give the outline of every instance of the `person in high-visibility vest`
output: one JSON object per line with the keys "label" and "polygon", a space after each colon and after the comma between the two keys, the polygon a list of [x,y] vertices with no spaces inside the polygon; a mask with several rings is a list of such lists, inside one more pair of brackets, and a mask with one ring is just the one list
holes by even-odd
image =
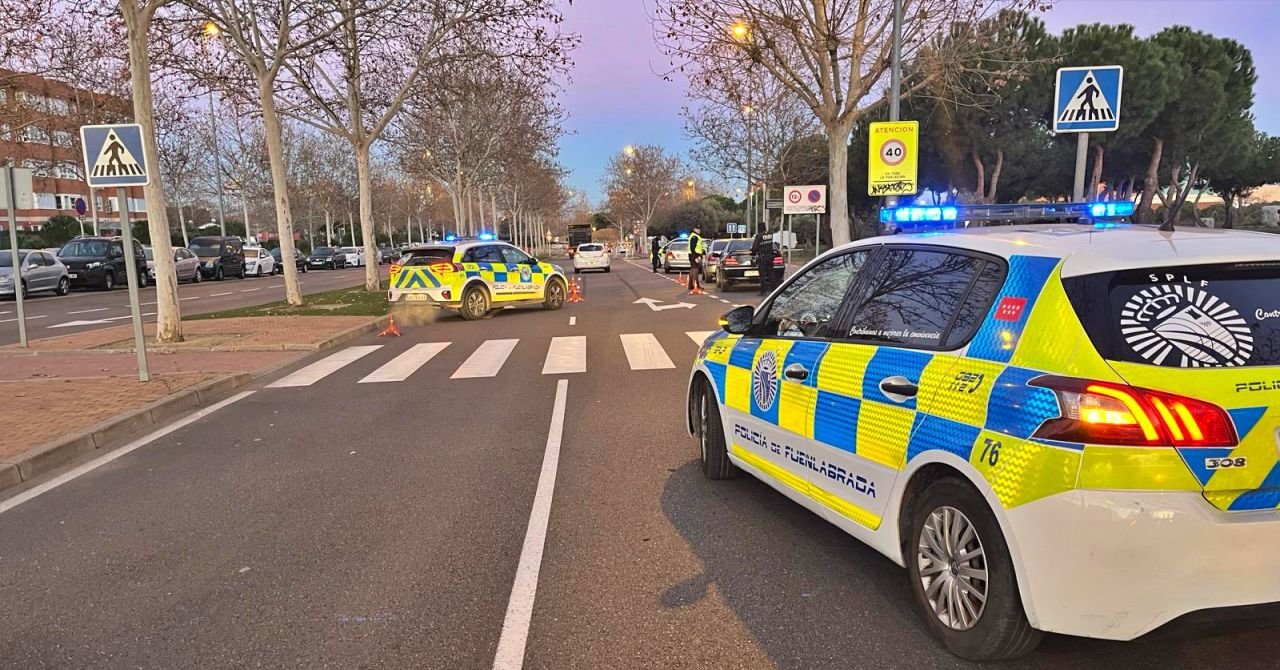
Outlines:
{"label": "person in high-visibility vest", "polygon": [[700,225],[695,225],[688,239],[689,246],[688,251],[688,256],[690,263],[689,281],[688,282],[689,292],[700,289],[702,273],[702,259],[705,252],[705,242],[701,235]]}

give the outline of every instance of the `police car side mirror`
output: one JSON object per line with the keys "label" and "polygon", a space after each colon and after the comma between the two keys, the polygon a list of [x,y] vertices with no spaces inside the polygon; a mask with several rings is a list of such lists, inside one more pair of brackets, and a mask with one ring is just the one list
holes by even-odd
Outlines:
{"label": "police car side mirror", "polygon": [[754,316],[754,308],[750,306],[742,306],[725,313],[719,320],[720,327],[730,334],[745,334],[750,330]]}

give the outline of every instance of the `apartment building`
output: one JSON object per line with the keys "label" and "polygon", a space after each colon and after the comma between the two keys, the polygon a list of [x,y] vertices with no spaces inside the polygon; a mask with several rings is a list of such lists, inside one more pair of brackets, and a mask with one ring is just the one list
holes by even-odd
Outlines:
{"label": "apartment building", "polygon": [[[80,125],[126,122],[131,118],[131,103],[127,99],[97,93],[40,76],[0,69],[0,164],[31,169],[33,200],[17,212],[18,230],[37,231],[51,217],[61,214],[77,216],[76,200],[84,198],[86,229],[92,218],[89,187],[86,183],[78,129]],[[97,207],[100,230],[119,231],[120,209],[115,189],[94,192],[92,205]],[[146,219],[143,188],[130,188],[127,193],[130,219],[136,221]],[[0,215],[0,230],[7,230],[7,218]]]}

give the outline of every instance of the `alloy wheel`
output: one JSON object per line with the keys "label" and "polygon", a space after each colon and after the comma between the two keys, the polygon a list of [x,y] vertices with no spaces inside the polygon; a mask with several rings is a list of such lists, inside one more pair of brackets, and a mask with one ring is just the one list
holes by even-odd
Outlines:
{"label": "alloy wheel", "polygon": [[922,527],[918,539],[917,558],[920,577],[926,599],[933,613],[943,625],[951,629],[960,631],[972,629],[981,618],[986,604],[989,583],[987,565],[983,547],[975,526],[963,513],[954,507],[942,506],[930,513]]}

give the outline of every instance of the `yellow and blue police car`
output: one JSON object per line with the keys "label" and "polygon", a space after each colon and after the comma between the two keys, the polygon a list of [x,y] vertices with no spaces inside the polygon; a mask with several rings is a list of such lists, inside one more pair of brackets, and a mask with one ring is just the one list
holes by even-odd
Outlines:
{"label": "yellow and blue police car", "polygon": [[528,304],[540,304],[547,309],[556,310],[563,306],[566,298],[567,281],[563,272],[558,266],[540,261],[511,244],[496,240],[466,240],[424,245],[406,250],[390,270],[388,298],[391,303],[421,304],[458,311],[465,320],[481,319],[496,306]]}
{"label": "yellow and blue police car", "polygon": [[1133,639],[1165,625],[1274,612],[1280,603],[1280,236],[1244,231],[1069,223],[974,228],[872,238],[843,246],[815,258],[759,306],[733,309],[701,348],[690,377],[687,423],[700,444],[703,472],[712,480],[750,473],[907,568],[915,603],[931,633],[953,653],[971,659],[1011,658],[1033,650],[1044,631],[1117,640]]}

